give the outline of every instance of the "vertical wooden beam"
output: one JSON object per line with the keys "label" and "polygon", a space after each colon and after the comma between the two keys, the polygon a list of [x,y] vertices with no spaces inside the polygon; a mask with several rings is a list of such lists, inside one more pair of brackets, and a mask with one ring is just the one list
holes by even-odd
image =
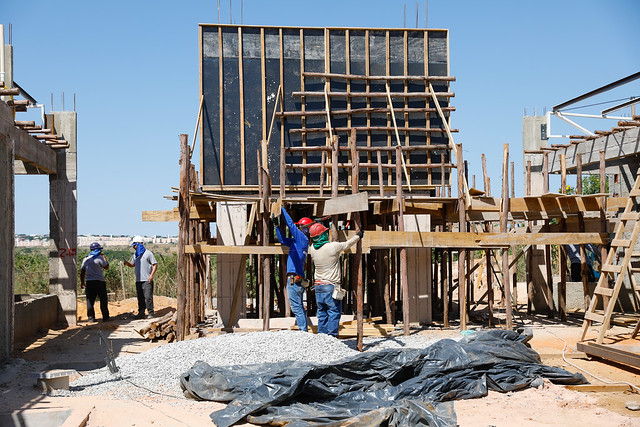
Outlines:
{"label": "vertical wooden beam", "polygon": [[545,194],[549,192],[549,163],[548,154],[546,151],[543,156],[543,191]]}
{"label": "vertical wooden beam", "polygon": [[242,27],[238,27],[238,70],[239,76],[238,80],[239,84],[239,102],[240,132],[241,170],[240,172],[241,176],[241,185],[246,185],[246,174],[245,131],[244,91],[243,66],[243,54],[242,31]]}
{"label": "vertical wooden beam", "polygon": [[[559,262],[560,274],[560,282],[558,288],[559,315],[561,321],[566,321],[567,317],[566,304],[566,293],[567,271],[567,257],[566,250],[564,245],[559,245],[560,264]],[[563,217],[560,221],[560,227],[562,232],[566,232],[566,221]]]}
{"label": "vertical wooden beam", "polygon": [[[559,245],[559,254],[560,260],[559,264],[560,272],[560,280],[558,289],[559,311],[560,321],[566,321],[566,293],[567,271],[567,257],[565,245]],[[566,173],[566,156],[563,152],[560,156],[561,176],[561,194],[567,194]],[[563,217],[560,221],[561,230],[566,232],[566,219]]]}
{"label": "vertical wooden beam", "polygon": [[[533,245],[529,245],[527,250],[526,261],[526,269],[527,291],[527,314],[531,314],[533,298],[533,270],[534,266],[533,259]],[[528,160],[526,165],[527,169],[526,186],[526,195],[529,196],[531,195],[531,160]],[[531,232],[533,225],[532,221],[527,221],[527,232]]]}
{"label": "vertical wooden beam", "polygon": [[224,114],[224,85],[223,62],[223,52],[222,31],[222,27],[218,27],[218,40],[219,56],[218,60],[219,64],[218,70],[219,90],[219,133],[220,159],[220,165],[219,169],[220,177],[220,183],[221,187],[224,186]]}
{"label": "vertical wooden beam", "polygon": [[[584,307],[586,311],[589,306],[588,279],[586,252],[586,245],[580,245],[581,271],[581,277],[583,286],[584,300]],[[576,153],[576,193],[581,196],[583,192],[582,181],[582,153]],[[584,233],[585,229],[584,216],[582,212],[578,212],[579,231]]]}
{"label": "vertical wooden beam", "polygon": [[[261,68],[261,89],[262,111],[262,140],[267,140],[267,110],[266,87],[266,63],[265,54],[266,56],[265,47],[265,37],[264,28],[260,28]],[[269,165],[263,165],[263,168],[267,169]],[[263,158],[266,156],[263,152]]]}
{"label": "vertical wooden beam", "polygon": [[[332,198],[338,197],[339,186],[338,175],[338,148],[339,140],[336,134],[331,141],[332,171],[332,175],[331,190]],[[337,226],[338,216],[333,214],[331,222],[331,241],[338,241],[337,230]]]}
{"label": "vertical wooden beam", "polygon": [[[284,111],[285,88],[284,81],[284,52],[283,29],[279,27],[279,47],[280,79],[280,89],[281,93],[280,102],[280,111]],[[285,118],[281,116],[280,119],[280,144],[281,150],[285,147]],[[281,190],[285,190],[283,184],[280,185]],[[275,110],[277,108],[277,104],[274,107]],[[282,196],[283,191],[279,194]]]}
{"label": "vertical wooden beam", "polygon": [[[466,270],[465,272],[466,250],[460,247],[458,258],[458,286],[460,317],[460,326],[461,330],[466,330],[467,324],[467,319]],[[458,201],[459,223],[459,232],[467,232],[465,199],[464,190],[464,164],[462,156],[462,144],[456,144],[457,151],[456,155],[458,179]]]}
{"label": "vertical wooden beam", "polygon": [[[517,310],[518,297],[517,280],[517,274],[516,263],[513,263],[513,265],[510,269],[510,273],[512,277],[513,301],[515,305]],[[515,198],[515,170],[514,162],[510,162],[511,182],[511,198]],[[514,244],[511,248],[511,253],[513,258],[515,258],[517,249]],[[512,221],[512,226],[514,230],[516,226],[514,222],[516,221]]]}
{"label": "vertical wooden beam", "polygon": [[[509,212],[509,185],[508,181],[509,165],[509,145],[505,143],[503,146],[503,166],[502,189],[502,207],[500,217],[500,228],[502,233],[507,233],[507,227]],[[506,328],[510,330],[513,328],[512,309],[511,289],[509,269],[509,249],[507,248],[502,249],[502,268],[503,286],[505,295],[506,311]]]}
{"label": "vertical wooden beam", "polygon": [[[305,84],[304,77],[305,65],[304,60],[305,56],[304,51],[304,30],[300,28],[300,85],[301,91],[305,92]],[[304,113],[306,110],[306,99],[303,95],[301,98],[301,110],[303,114],[301,120],[301,127],[304,128],[306,127],[306,116]],[[307,170],[306,168],[302,170],[302,184],[305,185],[307,184]],[[306,148],[306,133],[302,133],[302,146]],[[307,161],[307,155],[306,151],[302,153],[302,161],[305,165]]]}
{"label": "vertical wooden beam", "polygon": [[[263,259],[264,301],[263,330],[267,332],[270,328],[271,291],[271,257],[267,254]],[[263,237],[262,242],[264,246],[268,246],[270,239],[269,215],[270,205],[269,201],[270,195],[270,183],[266,172],[263,167],[262,172],[264,176],[262,189],[263,191],[262,197],[263,197],[264,210],[262,214],[262,233]]]}
{"label": "vertical wooden beam", "polygon": [[[599,157],[599,171],[600,193],[606,193],[606,167],[605,152],[600,150]],[[607,197],[601,197],[600,221],[602,234],[607,232],[606,204],[607,202]],[[601,262],[607,261],[608,251],[607,245],[602,244],[601,247]],[[609,301],[609,296],[603,296],[603,306],[607,308]],[[603,281],[602,286],[609,287],[610,278]]]}
{"label": "vertical wooden beam", "polygon": [[484,188],[485,196],[490,197],[490,186],[487,171],[486,158],[484,153],[481,154],[482,167],[484,186]]}
{"label": "vertical wooden beam", "polygon": [[189,334],[189,326],[187,322],[186,299],[188,272],[188,261],[184,251],[184,247],[188,242],[189,208],[188,186],[189,178],[189,157],[188,136],[185,134],[180,134],[180,189],[178,202],[179,220],[178,264],[177,265],[177,308],[176,337],[179,341],[183,340]]}
{"label": "vertical wooden beam", "polygon": [[566,156],[563,152],[560,156],[561,176],[561,188],[562,186],[561,192],[562,194],[566,194],[567,190],[566,175]]}
{"label": "vertical wooden beam", "polygon": [[[356,317],[357,319],[357,347],[358,351],[363,351],[363,316],[364,294],[364,289],[362,265],[362,241],[358,240],[356,248],[356,253],[354,259],[355,268],[350,271],[356,271],[357,279],[356,295],[357,301]],[[352,193],[355,194],[359,192],[359,158],[356,146],[356,130],[352,128],[349,142],[350,146],[352,166]],[[353,215],[356,226],[356,231],[359,231],[361,226],[360,221],[360,213],[356,211]]]}
{"label": "vertical wooden beam", "polygon": [[[409,322],[409,300],[407,262],[406,248],[400,248],[400,273],[401,277],[403,316],[404,335],[409,335],[410,331]],[[399,231],[404,231],[404,210],[403,203],[402,174],[402,167],[401,158],[402,154],[401,147],[397,146],[395,151],[396,155],[396,190],[399,207],[398,220],[398,227]]]}

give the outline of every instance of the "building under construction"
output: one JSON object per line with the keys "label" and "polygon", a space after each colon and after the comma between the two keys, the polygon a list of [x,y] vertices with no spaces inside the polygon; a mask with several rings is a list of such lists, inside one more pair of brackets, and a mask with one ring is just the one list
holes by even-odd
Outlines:
{"label": "building under construction", "polygon": [[[608,131],[573,137],[570,144],[550,146],[545,135],[550,116],[523,118],[524,197],[515,198],[515,175],[508,144],[503,146],[502,181],[493,197],[485,166],[481,184],[469,179],[461,145],[455,142],[454,76],[449,73],[448,30],[427,29],[305,28],[222,25],[200,25],[200,107],[194,136],[181,135],[180,184],[173,197],[179,204],[174,211],[146,211],[142,218],[151,221],[179,221],[179,245],[177,339],[185,339],[204,318],[204,307],[213,307],[214,296],[224,327],[232,331],[243,318],[259,318],[263,329],[272,329],[276,318],[292,319],[284,287],[287,250],[274,239],[272,217],[283,205],[295,219],[306,215],[331,225],[331,239],[342,240],[363,228],[365,238],[343,258],[344,314],[353,314],[357,321],[342,326],[341,335],[385,334],[400,324],[408,335],[411,325],[458,323],[463,330],[470,323],[511,328],[519,309],[567,320],[567,289],[580,292],[580,308],[585,311],[584,332],[593,322],[602,323],[600,342],[615,311],[637,311],[639,306],[634,277],[639,214],[634,200],[640,193],[636,157],[640,123],[636,115]],[[50,175],[51,213],[50,289],[58,299],[54,318],[75,325],[77,288],[75,163],[75,112],[46,114],[42,125],[18,120],[16,113],[39,104],[15,83],[7,66],[0,95],[0,136],[3,185],[0,189],[5,217],[0,261],[1,335],[0,358],[7,358],[12,346],[15,317],[13,295],[13,175],[32,172]],[[564,192],[567,174],[598,174],[601,192],[584,196],[579,184],[572,195],[549,192],[549,174],[560,173]],[[570,283],[564,245],[579,245],[582,281]],[[587,279],[587,244],[599,245],[598,282]],[[525,296],[518,296],[516,264],[525,263]],[[552,273],[553,247],[559,247],[559,279]],[[217,289],[211,289],[211,255],[216,261]],[[315,299],[309,291],[306,300],[309,316],[315,315]],[[11,46],[3,43],[3,65],[11,63]],[[633,75],[611,85],[618,86],[639,77]],[[307,276],[313,277],[313,263],[307,262]],[[607,179],[612,194],[604,192]],[[562,104],[552,113],[562,114]]]}
{"label": "building under construction", "polygon": [[[561,173],[564,190],[567,173],[598,173],[601,183],[620,172],[621,156],[613,164],[604,149],[602,157],[581,160],[580,152],[609,146],[613,137],[628,145],[638,138],[638,122],[631,120],[604,135],[588,135],[565,146],[550,146],[542,131],[548,117],[525,117],[523,122],[526,171],[523,175],[525,197],[516,198],[513,162],[509,162],[509,146],[505,143],[500,197],[492,197],[485,166],[481,190],[469,180],[461,145],[455,143],[453,77],[449,72],[448,30],[265,27],[224,25],[200,25],[200,106],[195,137],[181,136],[181,179],[177,212],[144,212],[145,220],[179,220],[182,253],[179,280],[179,337],[184,337],[203,319],[207,293],[208,255],[217,255],[217,306],[226,327],[233,328],[242,317],[259,317],[266,331],[273,317],[291,317],[284,287],[286,249],[274,240],[271,215],[285,205],[293,217],[319,217],[332,226],[332,240],[344,240],[361,227],[366,231],[363,241],[343,259],[343,275],[347,292],[343,312],[357,316],[357,334],[381,333],[401,322],[407,334],[411,325],[458,320],[463,330],[470,319],[493,327],[497,322],[511,329],[515,309],[546,313],[567,320],[567,271],[565,245],[580,245],[583,283],[578,283],[586,305],[585,332],[594,320],[607,325],[618,300],[635,311],[638,299],[634,287],[625,287],[623,278],[630,272],[636,232],[635,173],[626,174],[627,186],[613,198],[603,191],[583,196],[579,183],[576,195],[549,192],[549,173]],[[601,275],[597,284],[587,281],[587,244],[601,247]],[[520,261],[526,264],[526,306],[518,306],[515,266]],[[551,246],[560,247],[558,284],[553,283]],[[314,298],[310,292],[306,299],[309,314],[314,315]],[[191,159],[198,139],[200,160]],[[364,319],[382,319],[383,324],[373,325]],[[307,276],[313,275],[310,261]]]}

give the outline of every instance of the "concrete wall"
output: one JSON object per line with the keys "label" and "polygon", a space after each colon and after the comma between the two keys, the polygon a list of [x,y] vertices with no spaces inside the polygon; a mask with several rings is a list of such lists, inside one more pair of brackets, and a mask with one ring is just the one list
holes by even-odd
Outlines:
{"label": "concrete wall", "polygon": [[56,325],[58,316],[58,299],[56,295],[36,295],[14,303],[14,307],[15,313],[14,342],[17,342],[21,340],[35,335],[39,329],[48,329]]}
{"label": "concrete wall", "polygon": [[[241,255],[235,255],[217,254],[217,302],[220,319],[226,327],[238,326],[237,319],[246,317],[246,304],[242,303],[246,300],[246,286],[242,286],[239,297],[238,306],[238,315],[233,325],[230,324],[231,309],[237,276],[239,271],[245,277],[246,266]],[[216,206],[217,230],[217,241],[219,245],[244,245],[247,223],[247,203],[229,202],[217,202]]]}
{"label": "concrete wall", "polygon": [[0,364],[8,358],[12,349],[13,337],[13,287],[14,273],[13,269],[14,249],[14,204],[13,143],[4,135],[0,133],[0,219],[0,267]]}
{"label": "concrete wall", "polygon": [[77,174],[76,112],[57,112],[47,116],[47,126],[52,126],[55,132],[69,142],[69,148],[57,150],[57,174],[49,176],[50,188],[50,232],[49,257],[50,293],[57,295],[59,300],[58,321],[65,325],[76,325],[77,307]]}

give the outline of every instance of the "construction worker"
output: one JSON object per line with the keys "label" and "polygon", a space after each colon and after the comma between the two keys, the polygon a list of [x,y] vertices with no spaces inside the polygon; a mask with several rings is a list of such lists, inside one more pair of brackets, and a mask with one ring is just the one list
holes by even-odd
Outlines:
{"label": "construction worker", "polygon": [[95,313],[94,304],[97,296],[99,298],[102,317],[104,322],[110,321],[108,306],[107,290],[103,270],[109,269],[109,263],[102,252],[103,248],[97,241],[90,244],[90,254],[82,260],[80,277],[81,281],[81,288],[85,290],[87,306],[87,314],[89,321],[95,322]]}
{"label": "construction worker", "polygon": [[126,266],[135,268],[136,284],[136,289],[138,304],[138,313],[136,318],[140,319],[145,317],[145,308],[148,313],[147,318],[154,318],[153,290],[154,284],[153,279],[157,269],[157,262],[153,253],[144,247],[142,236],[135,236],[132,240],[131,246],[136,250],[129,261],[123,261]]}
{"label": "construction worker", "polygon": [[314,222],[310,218],[306,217],[302,218],[295,224],[283,206],[281,212],[290,231],[292,238],[285,238],[282,232],[277,225],[275,228],[278,241],[289,248],[289,253],[287,259],[287,295],[289,299],[291,309],[295,316],[298,327],[301,331],[308,331],[306,314],[303,303],[303,293],[308,284],[304,276],[304,268],[309,246],[309,233],[308,226]]}
{"label": "construction worker", "polygon": [[315,269],[314,286],[317,305],[318,333],[328,334],[337,337],[342,308],[342,301],[345,292],[341,285],[340,252],[347,250],[358,242],[362,238],[364,233],[362,229],[354,236],[345,242],[329,242],[329,229],[320,223],[314,223],[309,230],[311,241],[309,252],[314,263]]}

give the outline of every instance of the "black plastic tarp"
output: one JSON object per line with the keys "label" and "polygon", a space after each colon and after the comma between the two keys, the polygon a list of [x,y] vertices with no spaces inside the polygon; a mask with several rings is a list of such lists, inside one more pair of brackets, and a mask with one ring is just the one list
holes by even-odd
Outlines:
{"label": "black plastic tarp", "polygon": [[216,425],[224,427],[245,419],[252,423],[293,426],[312,425],[342,425],[373,426],[377,425],[410,426],[420,425],[439,426],[457,425],[452,400],[484,397],[491,390],[506,392],[527,388],[536,378],[547,378],[557,384],[586,384],[584,376],[541,364],[538,354],[526,344],[532,336],[511,331],[492,330],[472,334],[459,341],[444,339],[425,349],[395,349],[367,352],[331,365],[322,365],[293,361],[244,366],[212,367],[204,362],[198,362],[179,378],[185,395],[195,399],[228,402],[227,407],[210,415]]}

